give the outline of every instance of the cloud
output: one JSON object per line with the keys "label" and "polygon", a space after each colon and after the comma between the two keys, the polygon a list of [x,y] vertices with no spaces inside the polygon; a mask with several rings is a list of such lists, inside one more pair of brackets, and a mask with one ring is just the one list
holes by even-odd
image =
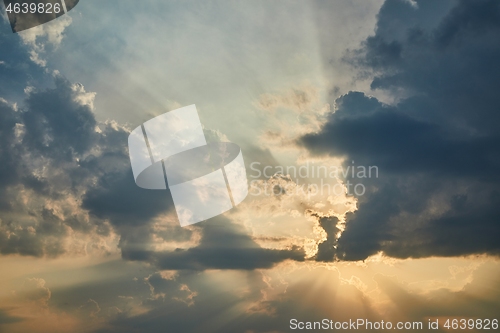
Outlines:
{"label": "cloud", "polygon": [[1,325],[12,324],[20,322],[24,320],[23,318],[9,315],[8,311],[3,309],[0,309],[0,327],[3,326]]}
{"label": "cloud", "polygon": [[9,78],[0,81],[0,90],[3,98],[10,99],[20,100],[24,98],[24,90],[27,85],[44,86],[47,76],[44,69],[33,63],[28,52],[26,52],[26,47],[20,42],[20,38],[17,34],[13,34],[9,29],[8,22],[0,22],[0,30],[1,48],[0,59],[3,63],[0,66],[0,75],[4,78]]}
{"label": "cloud", "polygon": [[[447,288],[439,288],[420,290],[414,288],[411,283],[396,276],[377,273],[381,266],[371,265],[366,271],[370,274],[361,278],[350,274],[343,276],[339,270],[354,271],[351,264],[340,264],[334,270],[323,267],[294,267],[291,274],[283,274],[291,268],[279,267],[275,270],[263,270],[235,273],[228,276],[228,272],[216,271],[192,274],[183,273],[179,278],[189,285],[190,289],[198,291],[193,305],[187,306],[175,300],[178,281],[162,278],[159,272],[149,276],[147,281],[159,297],[148,302],[149,310],[136,316],[118,317],[98,332],[132,332],[145,329],[149,332],[160,332],[167,327],[171,331],[198,332],[201,326],[205,332],[279,332],[286,331],[292,318],[302,321],[320,321],[326,318],[336,321],[348,321],[353,318],[363,318],[373,322],[383,320],[395,324],[399,321],[421,321],[426,325],[428,318],[448,318],[452,317],[471,318],[484,316],[493,317],[498,306],[498,264],[491,260],[488,265],[474,270],[472,279],[458,290],[453,291]],[[401,262],[393,271],[400,272],[403,266],[407,272],[409,261]],[[428,270],[436,266],[423,264]]]}
{"label": "cloud", "polygon": [[270,94],[262,94],[254,104],[259,111],[258,115],[266,124],[266,130],[262,131],[259,139],[261,147],[269,148],[270,146],[273,150],[294,149],[298,147],[293,143],[297,137],[309,132],[318,130],[324,122],[325,116],[329,111],[329,104],[321,105],[319,95],[319,91],[318,87],[308,84],[287,89],[278,93]]}
{"label": "cloud", "polygon": [[439,288],[431,291],[423,292],[418,292],[410,290],[404,282],[399,280],[396,276],[388,276],[381,274],[374,275],[374,279],[377,283],[379,289],[386,294],[392,303],[398,307],[400,312],[404,314],[406,318],[410,319],[432,318],[432,320],[439,318],[442,325],[449,317],[468,318],[481,317],[486,318],[495,316],[495,310],[499,305],[498,299],[499,293],[498,287],[500,282],[497,276],[499,267],[497,262],[477,269],[472,273],[473,279],[461,289],[456,291],[452,291],[446,288]]}
{"label": "cloud", "polygon": [[[90,219],[87,212],[78,205],[79,198],[91,181],[91,177],[98,175],[79,165],[80,161],[90,158],[96,143],[104,140],[103,135],[112,131],[109,127],[103,126],[104,134],[96,132],[97,124],[93,115],[88,93],[80,86],[71,84],[60,76],[55,76],[55,88],[31,92],[21,107],[17,110],[5,103],[1,103],[3,120],[0,135],[5,143],[0,153],[3,171],[0,181],[2,185],[0,200],[1,212],[0,237],[2,241],[1,252],[5,254],[18,254],[38,256],[57,256],[67,252],[84,251],[84,248],[109,251],[104,241],[112,241],[112,233],[107,222]],[[112,154],[113,148],[104,148],[108,154]],[[80,234],[79,240],[68,241]],[[93,151],[94,154],[100,155],[100,151]]]}
{"label": "cloud", "polygon": [[335,217],[319,217],[319,222],[320,226],[324,229],[327,235],[327,239],[324,241],[318,244],[318,250],[315,259],[318,261],[324,261],[326,262],[335,260],[335,255],[336,249],[338,242],[338,237],[340,236],[341,232],[340,228],[337,226],[339,219]]}
{"label": "cloud", "polygon": [[0,180],[2,184],[0,232],[0,253],[55,257],[67,254],[85,254],[88,250],[103,254],[113,252],[119,236],[118,246],[124,259],[145,261],[164,269],[202,270],[215,268],[224,269],[251,269],[271,266],[285,260],[303,260],[304,252],[298,248],[283,250],[263,249],[227,219],[214,220],[203,228],[181,228],[172,213],[172,199],[169,192],[145,190],[136,186],[131,171],[127,148],[128,130],[112,122],[98,122],[93,112],[93,101],[95,94],[87,92],[81,84],[72,84],[58,74],[54,74],[54,88],[42,90],[31,89],[18,111],[10,104],[0,100],[2,122],[0,126],[0,138],[5,139],[0,154],[3,171]]}
{"label": "cloud", "polygon": [[304,85],[306,86],[290,89],[292,90],[279,94],[265,94],[261,95],[256,105],[259,109],[271,112],[273,112],[281,108],[289,109],[298,113],[306,111],[318,102],[318,91],[314,86]]}
{"label": "cloud", "polygon": [[51,296],[51,292],[45,285],[45,280],[40,278],[27,278],[24,283],[22,289],[16,291],[16,295],[22,299],[31,303],[34,303],[41,307],[48,307],[48,302]]}
{"label": "cloud", "polygon": [[[168,191],[145,191],[133,184],[126,144],[129,129],[111,121],[98,121],[93,105],[95,95],[57,75],[45,84],[37,84],[13,70],[15,54],[8,55],[0,69],[14,81],[0,101],[0,252],[17,255],[10,265],[29,273],[31,261],[18,256],[71,257],[43,262],[43,278],[29,278],[16,288],[20,309],[0,309],[0,323],[10,323],[1,328],[11,332],[43,331],[154,332],[286,332],[290,318],[308,320],[366,318],[372,320],[426,319],[437,316],[493,316],[498,308],[498,269],[486,272],[460,265],[449,270],[442,262],[417,265],[418,260],[394,260],[397,274],[411,276],[411,282],[384,273],[373,276],[386,262],[377,262],[369,255],[377,253],[401,258],[498,252],[497,133],[467,113],[467,103],[455,103],[451,92],[446,99],[434,76],[447,78],[449,68],[457,70],[450,59],[432,63],[439,51],[459,57],[483,57],[486,53],[460,51],[471,39],[465,32],[440,34],[451,5],[387,1],[379,17],[376,40],[365,43],[352,62],[384,84],[373,87],[386,93],[403,94],[396,105],[388,105],[357,91],[338,98],[333,112],[290,90],[274,96],[264,113],[294,122],[276,122],[263,144],[283,142],[312,160],[327,163],[341,160],[380,167],[380,178],[366,180],[367,195],[355,199],[347,197],[329,198],[281,192],[285,184],[294,189],[301,185],[283,174],[259,181],[261,186],[270,185],[275,195],[251,198],[230,213],[189,228],[179,228]],[[292,159],[259,146],[243,150],[249,160],[272,166],[280,165],[275,156],[289,163]],[[411,55],[410,37],[405,33],[421,20],[427,45],[419,49],[424,62]],[[78,261],[65,268],[65,261],[93,252],[90,262],[118,249],[124,260],[111,260],[95,265]],[[484,91],[474,91],[477,77],[467,86],[477,101]],[[426,277],[445,270],[444,279],[429,282]],[[28,303],[37,303],[42,312],[36,319]],[[20,57],[23,66],[33,66],[28,54]],[[367,263],[329,262],[368,258]],[[456,88],[463,102],[470,91]],[[440,286],[414,291],[416,284]],[[454,75],[448,87],[463,84]],[[456,288],[447,288],[446,283],[457,277]],[[459,18],[477,9],[457,11]],[[221,138],[222,134],[207,130],[212,138]],[[487,50],[487,41],[473,38]],[[11,91],[20,91],[23,98],[16,98]],[[345,212],[354,210],[360,208],[343,220]],[[36,76],[39,70],[28,67]],[[441,114],[439,110],[452,102]]]}
{"label": "cloud", "polygon": [[47,157],[70,161],[76,156],[81,156],[92,148],[98,139],[98,134],[96,130],[97,123],[92,112],[93,93],[89,95],[79,84],[72,85],[60,76],[55,76],[55,89],[30,93],[26,101],[26,109],[21,114],[25,132],[22,143],[34,152]]}
{"label": "cloud", "polygon": [[24,44],[28,46],[29,50],[30,58],[33,62],[41,67],[46,67],[47,61],[41,58],[42,55],[46,53],[46,49],[49,47],[53,49],[59,47],[63,39],[64,30],[72,23],[72,18],[68,15],[63,15],[57,19],[20,32],[18,33]]}
{"label": "cloud", "polygon": [[[497,67],[494,60],[500,56],[500,46],[496,41],[500,32],[500,26],[495,18],[500,14],[500,4],[495,1],[460,1],[455,5],[417,2],[418,8],[405,2],[388,0],[380,9],[375,36],[368,37],[360,49],[350,53],[349,61],[361,71],[373,73],[372,88],[402,96],[395,105],[387,105],[360,92],[350,92],[336,99],[334,111],[320,130],[302,136],[297,142],[316,156],[331,155],[345,158],[345,166],[353,161],[358,165],[378,166],[381,177],[363,180],[368,193],[358,198],[359,209],[347,217],[346,228],[339,240],[336,259],[359,260],[381,251],[395,257],[455,256],[477,253],[500,254],[500,246],[495,240],[500,236],[500,230],[497,217],[500,213],[498,188],[500,183],[497,171],[500,167],[500,137],[497,130],[500,124],[497,109],[500,103]],[[434,11],[429,18],[426,13]]]}
{"label": "cloud", "polygon": [[15,144],[15,128],[18,120],[18,116],[13,107],[4,100],[0,100],[0,139],[4,144],[0,151],[0,157],[3,162],[0,166],[0,183],[3,187],[11,183],[15,182],[18,177],[17,172],[18,157],[15,151],[8,148]]}
{"label": "cloud", "polygon": [[145,283],[149,286],[151,293],[151,297],[144,303],[150,306],[157,306],[166,300],[167,297],[172,300],[183,303],[189,307],[195,305],[195,299],[198,294],[196,291],[192,291],[186,283],[178,282],[177,279],[179,276],[178,272],[174,277],[163,274],[163,272],[157,272],[145,278]]}
{"label": "cloud", "polygon": [[305,255],[303,250],[297,247],[283,250],[263,249],[246,234],[244,229],[233,224],[226,218],[219,216],[206,221],[201,230],[202,237],[198,246],[185,249],[177,249],[166,252],[155,252],[139,249],[128,251],[124,250],[122,254],[126,259],[147,260],[163,270],[190,270],[225,269],[248,270],[259,268],[269,268],[278,263],[287,260],[303,261]]}

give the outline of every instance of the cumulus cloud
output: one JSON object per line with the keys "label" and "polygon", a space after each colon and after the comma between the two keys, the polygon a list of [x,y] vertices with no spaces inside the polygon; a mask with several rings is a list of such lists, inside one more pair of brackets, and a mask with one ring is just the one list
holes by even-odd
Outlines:
{"label": "cumulus cloud", "polygon": [[395,257],[453,256],[475,253],[499,254],[498,195],[500,158],[498,128],[500,119],[497,110],[500,101],[498,93],[498,67],[493,63],[500,55],[500,47],[496,41],[500,32],[500,4],[495,1],[460,1],[453,7],[448,3],[418,2],[416,7],[406,2],[389,0],[381,7],[375,35],[368,38],[359,50],[349,53],[349,61],[360,69],[373,75],[372,88],[404,96],[394,105],[385,104],[360,92],[351,92],[336,99],[334,111],[320,131],[307,134],[297,141],[315,155],[342,156],[363,165],[377,165],[380,171],[380,178],[366,180],[367,194],[358,198],[360,208],[347,218],[346,229],[339,240],[336,258],[351,260],[363,259],[380,251]]}
{"label": "cumulus cloud", "polygon": [[1,252],[5,254],[19,254],[37,256],[57,256],[67,252],[83,252],[89,249],[106,252],[110,250],[113,234],[107,221],[98,221],[90,219],[88,213],[81,209],[79,202],[93,175],[79,165],[79,161],[89,157],[92,148],[99,139],[99,135],[96,131],[96,123],[90,105],[80,99],[87,94],[83,90],[78,89],[60,76],[55,76],[55,88],[30,93],[22,107],[16,109],[4,102],[0,102],[2,122],[0,136],[5,143],[0,150],[0,158],[2,162],[0,201],[1,212],[0,223]]}
{"label": "cumulus cloud", "polygon": [[62,43],[64,30],[72,23],[72,18],[68,15],[63,15],[57,19],[24,31],[18,33],[24,43],[29,49],[30,59],[36,64],[42,67],[46,67],[47,61],[41,57],[46,53],[47,48],[57,48]]}
{"label": "cumulus cloud", "polygon": [[[128,130],[112,122],[98,122],[93,112],[93,101],[95,94],[87,92],[82,85],[71,83],[56,73],[53,88],[42,90],[31,89],[19,111],[4,101],[0,101],[1,115],[0,136],[4,141],[0,154],[2,172],[0,177],[1,189],[0,251],[4,254],[14,254],[56,257],[67,253],[84,254],[92,250],[104,254],[114,251],[114,246],[118,245],[124,259],[146,261],[164,269],[206,270],[211,268],[232,269],[250,269],[271,266],[287,259],[303,260],[303,252],[298,248],[286,250],[263,249],[227,220],[220,217],[200,228],[181,228],[172,213],[172,200],[168,191],[151,191],[136,187],[130,168],[127,147]],[[235,240],[228,243],[226,238]]]}
{"label": "cumulus cloud", "polygon": [[45,285],[45,280],[40,278],[30,278],[26,279],[21,289],[16,291],[16,295],[23,300],[33,303],[41,307],[48,307],[48,302],[51,296],[51,292]]}

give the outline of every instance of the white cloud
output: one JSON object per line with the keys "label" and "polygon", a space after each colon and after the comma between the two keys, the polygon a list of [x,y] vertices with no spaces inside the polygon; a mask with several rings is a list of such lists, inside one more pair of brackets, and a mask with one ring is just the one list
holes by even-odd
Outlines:
{"label": "white cloud", "polygon": [[71,17],[67,15],[63,15],[57,19],[24,31],[18,33],[24,44],[30,48],[30,58],[33,62],[42,67],[46,67],[47,61],[41,58],[42,55],[46,53],[46,46],[50,46],[56,49],[61,43],[64,36],[63,34],[65,29],[72,23]]}

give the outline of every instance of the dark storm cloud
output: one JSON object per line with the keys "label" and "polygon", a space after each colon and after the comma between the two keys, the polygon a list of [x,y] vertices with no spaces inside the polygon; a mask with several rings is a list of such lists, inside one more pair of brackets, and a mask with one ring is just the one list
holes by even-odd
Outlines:
{"label": "dark storm cloud", "polygon": [[499,67],[500,51],[500,1],[459,1],[449,8],[449,3],[423,1],[414,7],[408,2],[388,0],[382,7],[378,16],[376,34],[368,38],[359,50],[348,52],[348,60],[360,70],[373,73],[372,89],[403,91],[410,96],[393,106],[384,105],[374,98],[359,92],[350,92],[336,100],[337,111],[331,115],[321,131],[304,136],[298,141],[314,154],[327,154],[346,157],[346,164],[355,161],[356,165],[378,166],[381,177],[361,180],[367,187],[367,194],[359,198],[359,210],[348,216],[346,228],[338,243],[337,259],[358,260],[381,251],[396,257],[450,256],[475,253],[500,254],[500,244],[495,240],[500,238],[500,182],[498,174],[500,167],[500,120]]}
{"label": "dark storm cloud", "polygon": [[0,150],[0,186],[0,253],[5,254],[16,254],[36,256],[58,256],[66,251],[66,239],[72,230],[87,234],[95,232],[104,235],[109,234],[109,228],[100,221],[88,221],[78,212],[69,212],[63,216],[57,214],[52,202],[70,196],[78,196],[82,188],[89,184],[89,172],[78,166],[78,160],[87,156],[94,143],[98,138],[95,119],[88,105],[78,102],[81,92],[78,85],[72,85],[61,77],[55,76],[55,88],[31,92],[25,101],[16,108],[5,102],[0,101],[1,114],[0,137],[2,144]]}
{"label": "dark storm cloud", "polygon": [[327,239],[318,245],[318,250],[315,259],[317,261],[325,261],[323,262],[334,261],[336,252],[335,246],[336,247],[338,243],[338,236],[337,236],[340,231],[337,225],[339,221],[339,219],[335,217],[318,217],[320,226],[324,229],[327,234]]}
{"label": "dark storm cloud", "polygon": [[[250,270],[258,268],[269,268],[278,263],[287,260],[304,261],[305,252],[299,248],[293,248],[289,250],[283,250],[263,249],[248,236],[243,229],[233,224],[226,218],[219,216],[206,221],[202,226],[202,239],[198,246],[187,249],[178,249],[167,252],[155,252],[136,248],[130,252],[131,247],[122,250],[122,254],[126,259],[135,260],[146,260],[153,263],[161,269],[174,270],[191,270],[224,269]],[[139,241],[132,244],[140,244]]]}
{"label": "dark storm cloud", "polygon": [[68,219],[68,221],[64,221],[57,217],[51,210],[45,209],[37,215],[37,225],[33,229],[25,228],[19,228],[15,221],[8,219],[2,222],[2,228],[0,232],[0,253],[5,254],[16,254],[34,256],[41,256],[45,255],[51,257],[55,257],[65,252],[64,245],[66,240],[67,232],[66,226],[70,226],[74,221],[77,226],[81,221]]}
{"label": "dark storm cloud", "polygon": [[[500,44],[496,42],[500,33],[500,4],[496,1],[460,1],[447,12],[442,12],[442,18],[434,29],[429,29],[421,15],[440,9],[439,2],[419,2],[418,9],[408,8],[406,12],[394,9],[406,5],[401,1],[386,1],[380,11],[376,35],[367,39],[358,57],[350,58],[352,62],[374,72],[375,76],[371,85],[373,89],[404,89],[415,95],[401,102],[400,109],[415,117],[439,123],[443,127],[448,125],[450,131],[466,129],[484,134],[495,134],[500,124],[500,117],[497,111],[500,100],[498,93],[498,78],[500,71],[497,60],[500,56]],[[394,26],[398,33],[389,29],[396,21],[406,26]]]}
{"label": "dark storm cloud", "polygon": [[358,92],[351,92],[339,98],[336,102],[339,108],[331,117],[320,133],[307,135],[301,140],[316,153],[333,153],[339,155],[348,155],[353,161],[370,163],[376,165],[386,172],[401,173],[428,172],[444,177],[462,176],[497,178],[497,172],[499,165],[497,148],[500,141],[498,136],[450,137],[445,126],[416,119],[408,115],[398,107],[388,107]]}
{"label": "dark storm cloud", "polygon": [[88,105],[82,105],[75,102],[75,89],[79,86],[71,86],[67,81],[60,77],[55,77],[55,89],[47,90],[30,94],[26,101],[25,111],[21,113],[26,131],[23,141],[24,145],[44,156],[56,159],[70,160],[75,156],[80,156],[88,151],[94,145],[98,135],[95,130],[97,123],[93,114]]}
{"label": "dark storm cloud", "polygon": [[109,218],[114,225],[133,224],[141,224],[162,212],[166,211],[173,206],[172,200],[168,191],[161,191],[147,190],[140,188],[135,184],[131,169],[126,171],[121,170],[116,172],[110,172],[106,173],[101,176],[97,185],[89,190],[85,195],[83,199],[83,207],[89,210],[92,214],[101,218]]}
{"label": "dark storm cloud", "polygon": [[[112,123],[98,123],[89,105],[81,100],[90,97],[79,84],[72,84],[57,74],[54,79],[55,87],[44,90],[31,92],[17,110],[5,101],[0,100],[0,138],[3,144],[0,148],[0,252],[4,254],[16,254],[36,256],[58,256],[66,251],[65,243],[70,231],[107,236],[110,231],[110,223],[121,236],[120,245],[125,253],[136,251],[138,242],[147,249],[155,232],[150,226],[151,219],[172,208],[172,201],[168,191],[147,191],[136,186],[131,172],[127,146],[128,131]],[[81,202],[77,212],[71,212],[62,217],[54,211],[52,201],[63,200],[69,196]],[[187,241],[192,232],[178,226],[169,229],[168,235],[158,235],[166,240]],[[13,198],[23,195],[23,189],[28,190],[27,204],[23,206]]]}

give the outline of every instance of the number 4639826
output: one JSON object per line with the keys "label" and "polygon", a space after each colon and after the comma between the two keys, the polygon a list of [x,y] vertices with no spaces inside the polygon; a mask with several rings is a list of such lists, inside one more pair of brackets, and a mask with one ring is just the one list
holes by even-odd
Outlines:
{"label": "number 4639826", "polygon": [[6,8],[6,12],[10,14],[11,13],[20,14],[18,13],[28,14],[26,13],[36,14],[34,13],[41,14],[50,14],[54,13],[57,14],[61,12],[61,5],[58,3],[54,4],[48,3],[14,3],[14,4],[10,3]]}
{"label": "number 4639826", "polygon": [[491,319],[447,319],[443,327],[449,330],[463,329],[467,329],[484,330],[494,329],[494,330],[498,329],[499,325],[497,319],[489,320]]}

